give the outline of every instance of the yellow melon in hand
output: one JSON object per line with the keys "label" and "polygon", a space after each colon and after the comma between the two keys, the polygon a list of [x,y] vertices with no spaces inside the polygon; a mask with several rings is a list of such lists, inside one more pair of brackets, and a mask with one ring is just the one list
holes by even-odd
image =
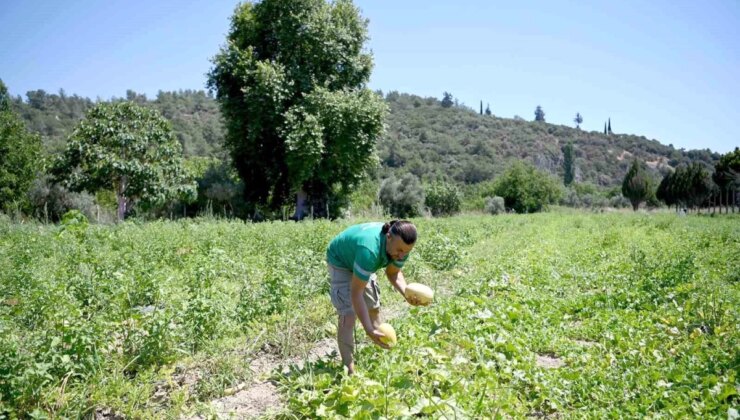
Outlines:
{"label": "yellow melon in hand", "polygon": [[434,292],[430,287],[420,283],[411,283],[407,285],[405,292],[407,297],[415,297],[420,303],[424,305],[429,303],[433,300]]}
{"label": "yellow melon in hand", "polygon": [[379,338],[381,341],[391,347],[397,344],[397,339],[396,334],[394,328],[390,324],[386,323],[382,323],[382,324],[378,326],[377,330],[384,334],[384,337]]}

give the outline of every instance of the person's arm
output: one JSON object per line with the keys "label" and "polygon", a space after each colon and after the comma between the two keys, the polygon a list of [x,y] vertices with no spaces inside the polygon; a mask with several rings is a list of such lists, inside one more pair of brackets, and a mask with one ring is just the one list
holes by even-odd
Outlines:
{"label": "person's arm", "polygon": [[423,305],[415,297],[409,296],[407,297],[405,293],[407,285],[403,274],[400,267],[393,264],[389,264],[386,269],[386,274],[390,282],[393,286],[405,299],[408,303],[414,306]]}
{"label": "person's arm", "polygon": [[388,279],[392,285],[401,295],[405,296],[405,290],[407,285],[401,269],[393,264],[389,264],[386,268],[386,275]]}
{"label": "person's arm", "polygon": [[374,328],[369,313],[367,306],[364,299],[364,294],[367,283],[353,274],[350,288],[351,294],[351,299],[353,308],[365,331],[375,344],[386,349],[391,348],[386,344],[379,339],[385,336],[384,334]]}

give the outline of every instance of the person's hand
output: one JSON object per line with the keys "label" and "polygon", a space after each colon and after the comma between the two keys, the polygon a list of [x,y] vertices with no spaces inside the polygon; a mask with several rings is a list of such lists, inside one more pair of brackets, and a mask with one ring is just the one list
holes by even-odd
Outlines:
{"label": "person's hand", "polygon": [[371,331],[367,331],[367,334],[374,343],[380,347],[386,349],[390,349],[390,346],[389,346],[381,340],[381,337],[385,337],[385,334],[376,329],[375,329]]}
{"label": "person's hand", "polygon": [[416,296],[411,296],[404,293],[404,297],[407,302],[411,305],[414,306],[428,306],[430,302],[423,302],[419,300]]}

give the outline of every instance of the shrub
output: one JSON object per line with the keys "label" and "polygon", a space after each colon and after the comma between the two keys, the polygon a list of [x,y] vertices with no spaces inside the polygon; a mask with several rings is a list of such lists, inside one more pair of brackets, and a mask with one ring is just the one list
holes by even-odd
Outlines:
{"label": "shrub", "polygon": [[495,197],[490,197],[486,198],[485,209],[486,212],[495,215],[505,213],[505,202],[503,198],[498,196],[493,196]]}
{"label": "shrub", "polygon": [[424,200],[424,192],[418,178],[412,174],[405,174],[400,179],[393,176],[384,180],[381,185],[379,196],[380,201],[385,210],[395,217],[403,218],[417,216],[421,214],[421,207]]}
{"label": "shrub", "polygon": [[461,195],[459,189],[454,185],[446,183],[433,183],[425,192],[425,206],[431,211],[432,215],[437,216],[445,215],[446,216],[453,215],[460,212],[461,202]]}
{"label": "shrub", "polygon": [[498,181],[494,190],[497,195],[503,197],[507,208],[511,208],[518,213],[526,213],[537,212],[545,208],[549,204],[557,201],[562,194],[559,183],[547,174],[540,171],[530,164],[516,161],[502,176]]}
{"label": "shrub", "polygon": [[52,183],[46,175],[35,180],[28,193],[28,197],[32,208],[33,215],[41,220],[47,220],[52,222],[56,222],[60,221],[63,215],[71,210],[79,210],[89,219],[96,220],[98,212],[95,206],[95,202],[93,196],[85,192],[80,193],[72,192],[60,185]]}

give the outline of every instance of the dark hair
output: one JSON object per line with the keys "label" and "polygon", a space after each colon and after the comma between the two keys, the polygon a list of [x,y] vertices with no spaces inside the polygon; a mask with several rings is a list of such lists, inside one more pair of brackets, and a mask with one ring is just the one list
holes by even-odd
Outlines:
{"label": "dark hair", "polygon": [[409,221],[405,220],[393,220],[384,224],[380,233],[385,234],[389,232],[393,235],[400,236],[406,245],[411,245],[415,243],[417,238],[417,231],[415,225]]}

